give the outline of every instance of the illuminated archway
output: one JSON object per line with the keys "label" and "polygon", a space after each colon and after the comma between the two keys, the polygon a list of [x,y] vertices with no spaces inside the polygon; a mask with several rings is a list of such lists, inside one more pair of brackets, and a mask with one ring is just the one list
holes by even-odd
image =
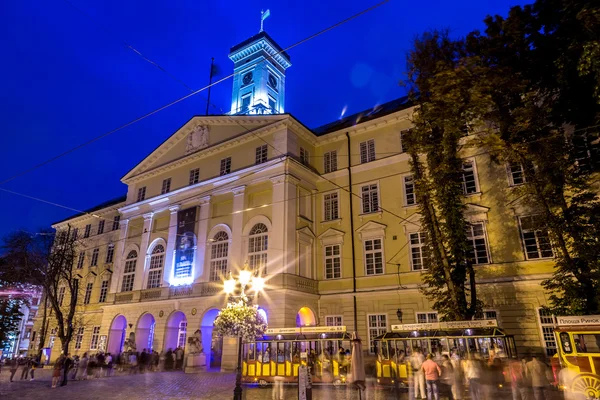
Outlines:
{"label": "illuminated archway", "polygon": [[187,336],[191,333],[187,331],[187,320],[185,314],[180,311],[175,311],[168,317],[165,329],[165,339],[163,349],[166,351],[170,349],[174,350],[178,347],[185,349],[187,341]]}
{"label": "illuminated archway", "polygon": [[317,321],[314,312],[310,308],[306,307],[302,307],[298,312],[296,318],[296,324],[298,327],[307,326],[317,326]]}
{"label": "illuminated archway", "polygon": [[119,315],[114,318],[109,331],[107,350],[107,352],[115,355],[123,351],[123,347],[126,334],[127,320],[123,315]]}
{"label": "illuminated archway", "polygon": [[213,334],[214,328],[214,321],[219,313],[219,309],[211,309],[206,311],[201,322],[201,327],[202,344],[204,352],[207,356],[206,363],[207,361],[207,367],[212,368],[220,368],[222,351],[222,339]]}
{"label": "illuminated archway", "polygon": [[155,319],[152,314],[148,313],[144,313],[139,319],[136,327],[135,336],[136,348],[138,352],[142,352],[145,348],[147,351],[153,349],[155,344],[154,337],[155,327],[156,323]]}

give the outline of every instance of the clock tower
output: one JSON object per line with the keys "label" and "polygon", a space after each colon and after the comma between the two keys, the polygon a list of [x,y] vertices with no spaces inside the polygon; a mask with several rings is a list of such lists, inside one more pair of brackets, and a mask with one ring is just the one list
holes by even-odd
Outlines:
{"label": "clock tower", "polygon": [[229,57],[234,63],[234,70],[231,115],[242,115],[279,114],[284,112],[285,88],[285,71],[291,64],[289,55],[263,30],[261,25],[261,31],[257,34],[231,48]]}

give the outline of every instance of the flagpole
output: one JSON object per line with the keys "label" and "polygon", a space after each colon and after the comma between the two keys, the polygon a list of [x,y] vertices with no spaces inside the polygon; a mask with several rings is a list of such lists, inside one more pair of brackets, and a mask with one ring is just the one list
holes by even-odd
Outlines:
{"label": "flagpole", "polygon": [[208,115],[210,102],[211,88],[213,73],[214,57],[212,57],[211,60],[210,72],[209,79],[209,83],[207,96],[207,100],[206,111],[205,115]]}

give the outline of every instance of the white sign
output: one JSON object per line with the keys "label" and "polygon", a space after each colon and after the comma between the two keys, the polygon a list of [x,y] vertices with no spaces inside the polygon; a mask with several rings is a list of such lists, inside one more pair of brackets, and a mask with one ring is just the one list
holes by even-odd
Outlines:
{"label": "white sign", "polygon": [[488,328],[498,327],[496,319],[492,319],[488,320],[481,320],[459,321],[453,321],[433,323],[410,324],[392,325],[391,329],[395,332],[410,331],[437,330],[467,329]]}
{"label": "white sign", "polygon": [[584,325],[600,325],[600,315],[592,315],[588,316],[557,316],[557,322],[559,326],[571,325],[575,325],[579,326]]}
{"label": "white sign", "polygon": [[292,328],[268,328],[265,332],[266,335],[291,334],[296,334],[305,333],[303,334],[312,333],[335,333],[346,332],[346,326],[326,326],[318,327],[312,326],[314,327],[306,327],[298,328],[300,327]]}

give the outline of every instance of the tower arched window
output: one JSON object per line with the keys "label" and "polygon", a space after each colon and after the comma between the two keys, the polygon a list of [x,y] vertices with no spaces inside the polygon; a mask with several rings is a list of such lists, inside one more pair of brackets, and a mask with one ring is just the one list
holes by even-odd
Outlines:
{"label": "tower arched window", "polygon": [[124,270],[121,292],[125,292],[132,291],[134,282],[137,260],[138,254],[134,249],[127,254]]}
{"label": "tower arched window", "polygon": [[228,252],[229,238],[227,232],[221,231],[216,233],[212,240],[211,249],[210,274],[210,281],[220,281],[226,274],[228,266]]}
{"label": "tower arched window", "polygon": [[165,251],[164,247],[160,243],[154,247],[150,258],[148,278],[147,289],[156,288],[161,287],[162,278],[162,274],[164,263],[164,259]]}
{"label": "tower arched window", "polygon": [[248,249],[248,262],[250,270],[258,272],[263,275],[266,274],[268,241],[268,229],[266,225],[262,223],[258,223],[252,227],[249,234]]}

